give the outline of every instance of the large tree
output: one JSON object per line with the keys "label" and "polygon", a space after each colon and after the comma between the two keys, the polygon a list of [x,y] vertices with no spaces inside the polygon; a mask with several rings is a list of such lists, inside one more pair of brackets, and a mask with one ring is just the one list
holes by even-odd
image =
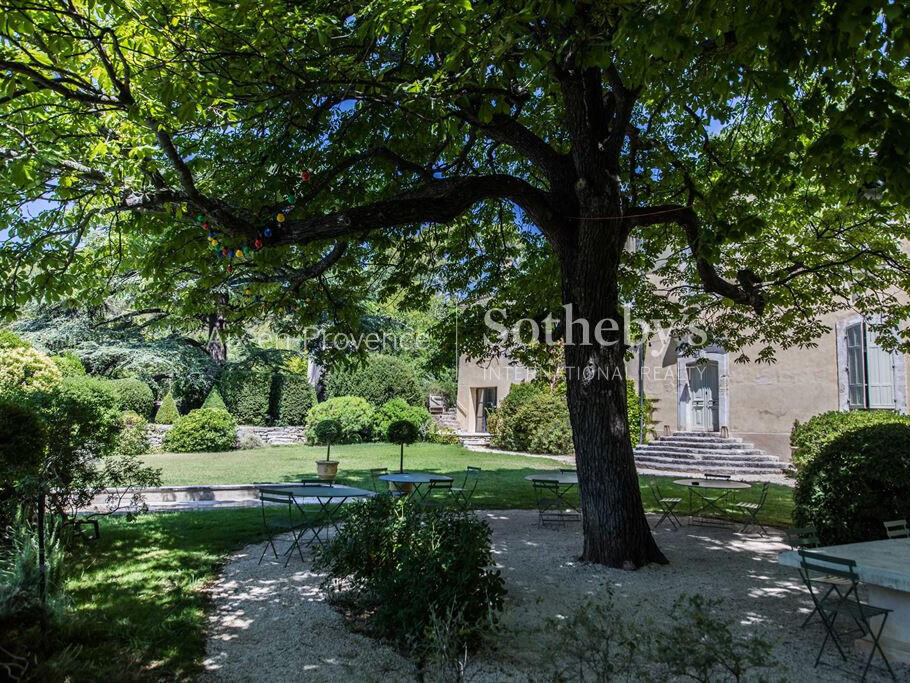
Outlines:
{"label": "large tree", "polygon": [[[890,287],[907,287],[907,262],[898,248],[910,186],[907,166],[907,6],[885,0],[725,2],[717,0],[471,1],[185,0],[5,0],[0,3],[0,158],[4,159],[0,197],[8,239],[0,259],[6,278],[2,301],[9,312],[25,299],[71,297],[130,248],[148,277],[166,283],[176,270],[204,292],[234,282],[240,312],[269,306],[303,323],[331,311],[333,319],[352,318],[354,293],[369,289],[378,268],[391,284],[450,274],[454,281],[520,281],[526,260],[510,260],[503,225],[522,226],[530,243],[540,234],[548,251],[541,268],[577,319],[622,321],[622,302],[634,300],[639,312],[662,319],[695,312],[727,346],[809,343],[823,328],[819,313],[848,305],[883,313],[882,325],[906,318],[907,309]],[[623,339],[609,331],[604,339],[566,345],[567,381],[584,517],[584,560],[634,567],[663,559],[644,517],[626,423]],[[549,300],[535,302],[524,293],[510,301],[541,317]],[[107,249],[80,250],[86,235],[106,235]]]}

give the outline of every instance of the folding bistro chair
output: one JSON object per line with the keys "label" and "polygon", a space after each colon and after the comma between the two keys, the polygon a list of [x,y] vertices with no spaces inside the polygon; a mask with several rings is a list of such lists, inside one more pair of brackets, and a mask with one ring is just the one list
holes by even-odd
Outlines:
{"label": "folding bistro chair", "polygon": [[666,520],[670,521],[671,525],[674,530],[682,526],[682,524],[675,513],[676,506],[682,502],[682,498],[674,497],[666,497],[662,495],[659,485],[653,481],[649,481],[648,485],[663,515],[654,526],[653,529],[656,529]]}
{"label": "folding bistro chair", "polygon": [[899,519],[901,520],[885,521],[884,525],[888,538],[891,539],[910,538],[910,532],[906,519]]}
{"label": "folding bistro chair", "polygon": [[453,484],[452,480],[439,480],[433,479],[427,485],[425,490],[421,496],[419,503],[422,509],[427,510],[444,508],[447,503],[452,501],[453,497],[452,490]]}
{"label": "folding bistro chair", "polygon": [[[855,569],[856,561],[832,556],[800,548],[798,552],[801,558],[800,572],[826,629],[826,635],[816,658],[815,667],[817,667],[827,645],[829,639],[833,641],[843,661],[847,659],[835,630],[835,623],[838,616],[844,614],[852,618],[870,640],[872,645],[863,672],[861,680],[865,679],[877,650],[893,680],[897,679],[880,645],[879,641],[887,619],[892,610],[871,605],[860,601],[858,591],[860,581]],[[817,580],[812,574],[824,576],[838,576],[850,586],[845,592],[832,596],[829,589],[822,595],[816,586]],[[876,630],[871,621],[876,618],[881,619]],[[827,585],[822,582],[822,590]]]}
{"label": "folding bistro chair", "polygon": [[749,527],[758,526],[760,530],[760,536],[766,536],[766,530],[762,524],[758,521],[758,516],[765,504],[768,495],[770,483],[765,481],[762,485],[758,502],[736,502],[733,507],[741,512],[744,516],[743,526],[740,530],[741,533],[745,532]]}
{"label": "folding bistro chair", "polygon": [[466,512],[473,511],[472,500],[482,471],[480,467],[468,466],[461,487],[451,487],[450,491],[456,505],[461,511]]}
{"label": "folding bistro chair", "polygon": [[303,561],[302,549],[300,545],[300,538],[307,527],[305,516],[302,510],[291,493],[272,489],[260,489],[259,497],[261,506],[263,524],[267,537],[267,541],[259,560],[260,565],[270,546],[277,561],[279,557],[274,540],[278,535],[290,532],[292,536],[292,543],[284,554],[287,555],[286,567],[295,548]]}
{"label": "folding bistro chair", "polygon": [[822,546],[817,535],[817,531],[815,527],[807,527],[805,528],[794,528],[788,529],[785,533],[788,543],[794,551],[802,548],[806,548],[810,549]]}
{"label": "folding bistro chair", "polygon": [[[821,544],[815,527],[808,527],[804,528],[792,528],[786,531],[787,542],[793,550],[819,548]],[[830,575],[816,575],[812,580],[817,584],[824,584],[828,587],[822,597],[827,599],[833,591],[839,595],[845,594],[850,586],[850,582],[838,576]],[[813,605],[813,610],[802,623],[801,628],[805,628],[816,614],[817,610]]]}
{"label": "folding bistro chair", "polygon": [[542,527],[548,524],[564,525],[567,521],[577,521],[581,517],[577,511],[569,511],[570,505],[566,500],[560,488],[559,482],[554,480],[533,480],[532,484],[534,489],[539,516],[538,526]]}

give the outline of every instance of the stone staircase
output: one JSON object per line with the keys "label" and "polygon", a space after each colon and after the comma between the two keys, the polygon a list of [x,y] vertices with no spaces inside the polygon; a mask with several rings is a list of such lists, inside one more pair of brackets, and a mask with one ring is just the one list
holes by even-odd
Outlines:
{"label": "stone staircase", "polygon": [[458,431],[458,425],[455,407],[450,407],[450,408],[438,411],[431,410],[431,415],[440,428],[454,431]]}
{"label": "stone staircase", "polygon": [[477,448],[490,448],[490,435],[481,433],[470,433],[458,431],[457,435],[463,446],[469,450]]}
{"label": "stone staircase", "polygon": [[781,473],[786,467],[778,457],[768,454],[737,438],[725,438],[716,433],[694,432],[675,432],[635,448],[635,461],[639,468],[697,473],[712,472],[727,474],[762,474]]}

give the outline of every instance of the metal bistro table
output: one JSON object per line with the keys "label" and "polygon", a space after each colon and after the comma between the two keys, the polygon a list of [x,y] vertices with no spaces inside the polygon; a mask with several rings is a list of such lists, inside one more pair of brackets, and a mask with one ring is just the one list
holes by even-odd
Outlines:
{"label": "metal bistro table", "polygon": [[566,497],[573,488],[577,487],[578,483],[578,476],[577,472],[560,472],[546,473],[542,472],[534,474],[528,475],[524,479],[533,482],[545,482],[556,483],[557,487],[554,493],[559,502],[565,505],[566,509],[570,509],[580,517],[581,511],[571,502]]}
{"label": "metal bistro table", "polygon": [[[726,514],[726,510],[720,506],[726,502],[733,491],[749,489],[752,485],[746,482],[716,479],[674,479],[674,484],[687,487],[689,491],[689,516],[691,524],[712,525],[727,525],[729,521],[716,517],[711,517],[705,513],[713,511],[722,515]],[[698,499],[699,509],[693,509],[693,500],[696,496]],[[713,497],[706,492],[714,492],[718,494]]]}
{"label": "metal bistro table", "polygon": [[429,489],[421,494],[421,487],[434,481],[441,481],[450,482],[454,481],[452,477],[445,475],[433,473],[419,472],[394,472],[381,475],[377,478],[394,484],[399,491],[406,492],[407,487],[413,487],[413,491],[410,495],[416,495],[423,499],[427,494]]}
{"label": "metal bistro table", "polygon": [[316,517],[317,520],[313,527],[314,538],[309,543],[319,539],[319,533],[330,526],[337,531],[341,507],[350,499],[370,497],[376,494],[372,491],[344,485],[312,483],[314,484],[281,486],[264,488],[269,492],[282,493],[292,495],[298,507],[316,502],[320,507]]}

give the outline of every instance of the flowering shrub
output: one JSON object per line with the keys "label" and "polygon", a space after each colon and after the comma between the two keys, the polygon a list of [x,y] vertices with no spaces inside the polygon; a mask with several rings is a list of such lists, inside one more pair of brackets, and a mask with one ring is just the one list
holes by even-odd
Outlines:
{"label": "flowering shrub", "polygon": [[30,393],[50,391],[59,384],[62,379],[62,374],[56,364],[46,355],[32,348],[20,347],[9,348],[0,348],[0,394],[13,392]]}

